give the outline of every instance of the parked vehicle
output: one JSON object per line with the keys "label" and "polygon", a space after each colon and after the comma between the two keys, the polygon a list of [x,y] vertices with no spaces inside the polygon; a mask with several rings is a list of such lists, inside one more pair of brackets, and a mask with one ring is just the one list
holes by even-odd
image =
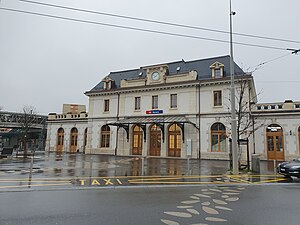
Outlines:
{"label": "parked vehicle", "polygon": [[297,158],[291,161],[287,162],[280,163],[277,167],[277,172],[280,174],[284,175],[286,177],[292,177],[292,176],[300,178],[300,157]]}

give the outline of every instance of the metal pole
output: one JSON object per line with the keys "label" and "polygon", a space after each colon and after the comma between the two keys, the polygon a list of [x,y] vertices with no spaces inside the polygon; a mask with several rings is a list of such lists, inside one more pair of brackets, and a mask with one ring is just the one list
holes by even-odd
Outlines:
{"label": "metal pole", "polygon": [[234,77],[234,70],[233,53],[233,49],[232,30],[232,16],[236,13],[232,11],[231,2],[231,0],[230,1],[230,65],[231,85],[231,122],[232,142],[232,158],[233,170],[233,174],[237,174],[239,173],[238,168],[238,162],[237,143],[237,125],[235,107],[235,96]]}

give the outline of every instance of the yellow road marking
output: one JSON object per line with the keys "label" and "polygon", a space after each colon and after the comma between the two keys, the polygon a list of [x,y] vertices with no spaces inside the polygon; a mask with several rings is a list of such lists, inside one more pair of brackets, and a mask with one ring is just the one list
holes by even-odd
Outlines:
{"label": "yellow road marking", "polygon": [[127,181],[132,184],[240,184],[240,182],[227,182],[215,181],[207,182],[203,181],[203,182],[199,181],[191,182],[193,181],[189,182],[179,182],[181,181],[176,182],[174,181],[166,182],[160,181],[162,182],[156,181],[129,181],[131,180]]}
{"label": "yellow road marking", "polygon": [[277,178],[279,179],[267,180],[255,182],[253,182],[253,184],[268,183],[280,181],[287,180],[286,178]]}
{"label": "yellow road marking", "polygon": [[20,182],[44,182],[42,183],[47,182],[57,182],[59,183],[68,181],[70,180],[58,180],[60,181],[52,180],[32,180],[26,179],[28,180],[0,180],[0,183],[5,183]]}
{"label": "yellow road marking", "polygon": [[2,188],[13,188],[28,187],[36,187],[51,186],[64,186],[72,184],[70,183],[62,183],[58,184],[28,184],[24,185],[12,186],[0,186],[0,190]]}

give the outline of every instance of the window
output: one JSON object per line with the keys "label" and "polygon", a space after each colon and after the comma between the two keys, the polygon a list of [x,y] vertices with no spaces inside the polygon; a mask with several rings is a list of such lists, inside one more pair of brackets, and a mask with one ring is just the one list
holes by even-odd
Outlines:
{"label": "window", "polygon": [[177,94],[171,94],[170,97],[170,108],[177,108]]}
{"label": "window", "polygon": [[224,64],[221,63],[216,61],[216,62],[213,63],[210,67],[210,68],[212,72],[212,78],[222,78],[224,75]]}
{"label": "window", "polygon": [[158,109],[158,95],[154,95],[156,96],[152,96],[152,109]]}
{"label": "window", "polygon": [[104,112],[108,112],[109,110],[109,99],[105,99],[104,102]]}
{"label": "window", "polygon": [[135,110],[140,110],[141,97],[135,97]]}
{"label": "window", "polygon": [[216,68],[214,71],[215,75],[214,73],[215,77],[216,78],[220,78],[221,76],[221,69],[220,68]]}
{"label": "window", "polygon": [[222,91],[220,90],[216,91],[213,92],[214,100],[214,106],[222,106]]}
{"label": "window", "polygon": [[104,148],[109,148],[110,144],[110,127],[108,125],[104,125],[103,127],[102,125],[101,132],[101,147]]}
{"label": "window", "polygon": [[211,128],[211,151],[214,152],[224,152],[226,148],[226,130],[225,126],[221,123],[214,123]]}

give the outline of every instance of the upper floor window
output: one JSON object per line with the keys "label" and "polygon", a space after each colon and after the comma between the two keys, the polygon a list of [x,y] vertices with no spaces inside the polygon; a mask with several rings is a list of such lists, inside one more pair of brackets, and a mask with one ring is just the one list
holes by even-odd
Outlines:
{"label": "upper floor window", "polygon": [[213,96],[214,106],[222,106],[222,91],[220,90],[216,90],[218,91],[213,91]]}
{"label": "upper floor window", "polygon": [[108,112],[109,110],[109,99],[105,99],[104,102],[104,112]]}
{"label": "upper floor window", "polygon": [[141,97],[135,97],[135,110],[140,110],[141,101]]}
{"label": "upper floor window", "polygon": [[170,97],[170,108],[177,108],[177,94],[171,94]]}
{"label": "upper floor window", "polygon": [[224,64],[221,63],[216,61],[217,62],[213,63],[210,67],[212,72],[212,78],[219,78],[223,77],[224,73]]}
{"label": "upper floor window", "polygon": [[152,109],[158,109],[158,95],[154,95],[156,96],[152,96]]}

